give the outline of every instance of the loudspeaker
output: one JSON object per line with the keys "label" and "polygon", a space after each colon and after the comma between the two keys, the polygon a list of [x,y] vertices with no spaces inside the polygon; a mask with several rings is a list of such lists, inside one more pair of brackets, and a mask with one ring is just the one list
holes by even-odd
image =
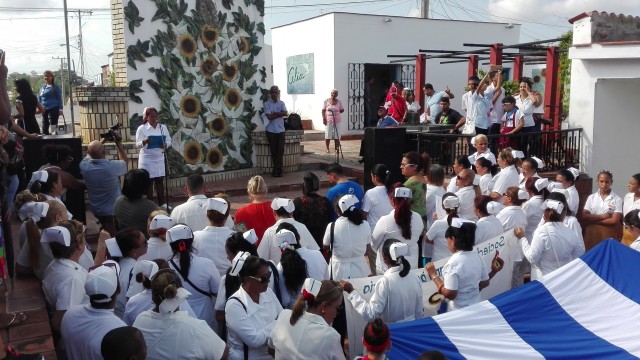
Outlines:
{"label": "loudspeaker", "polygon": [[[27,179],[30,179],[32,172],[39,170],[41,166],[47,163],[46,158],[42,152],[42,148],[47,144],[62,145],[66,145],[71,148],[73,160],[69,167],[66,171],[78,179],[83,179],[79,168],[79,164],[83,157],[82,152],[82,143],[81,138],[72,136],[70,133],[66,135],[51,135],[45,136],[39,139],[26,139],[23,141],[26,172]],[[64,202],[68,211],[75,217],[73,219],[86,223],[84,190],[73,190],[67,189]]]}
{"label": "loudspeaker", "polygon": [[364,147],[364,179],[365,191],[375,186],[371,180],[371,171],[374,166],[379,163],[385,164],[389,169],[389,179],[391,184],[398,182],[403,181],[403,177],[401,173],[400,166],[405,148],[406,129],[403,127],[389,127],[385,128],[369,127],[365,129],[365,135],[362,146]]}

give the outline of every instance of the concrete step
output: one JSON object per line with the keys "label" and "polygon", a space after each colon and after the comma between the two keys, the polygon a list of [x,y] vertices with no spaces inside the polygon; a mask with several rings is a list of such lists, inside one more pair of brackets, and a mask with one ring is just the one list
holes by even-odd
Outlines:
{"label": "concrete step", "polygon": [[324,131],[318,130],[304,130],[304,140],[302,141],[313,141],[324,140]]}

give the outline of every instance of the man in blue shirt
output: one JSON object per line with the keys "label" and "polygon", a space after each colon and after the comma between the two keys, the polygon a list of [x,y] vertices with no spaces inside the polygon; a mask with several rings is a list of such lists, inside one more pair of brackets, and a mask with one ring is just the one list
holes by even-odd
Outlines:
{"label": "man in blue shirt", "polygon": [[90,206],[92,211],[101,224],[104,230],[115,236],[115,224],[113,214],[113,210],[116,199],[121,195],[120,182],[119,177],[127,173],[127,163],[128,159],[125,151],[123,148],[120,135],[118,133],[114,136],[116,145],[118,152],[118,160],[109,160],[105,158],[105,151],[103,143],[97,140],[92,141],[87,148],[87,155],[80,163],[79,167],[85,181]]}
{"label": "man in blue shirt", "polygon": [[357,208],[361,208],[364,194],[362,187],[357,183],[348,179],[344,174],[344,169],[339,163],[334,163],[329,165],[326,169],[327,176],[329,181],[333,186],[327,191],[326,196],[328,199],[334,210],[334,220],[338,217],[335,211],[335,206],[334,201],[341,196],[349,194],[356,196],[359,201],[355,206]]}
{"label": "man in blue shirt", "polygon": [[284,116],[288,114],[286,107],[283,101],[279,100],[280,91],[278,87],[274,85],[270,89],[270,100],[264,103],[264,113],[269,122],[265,127],[266,136],[269,143],[269,145],[273,166],[272,177],[283,177],[283,161],[285,138]]}

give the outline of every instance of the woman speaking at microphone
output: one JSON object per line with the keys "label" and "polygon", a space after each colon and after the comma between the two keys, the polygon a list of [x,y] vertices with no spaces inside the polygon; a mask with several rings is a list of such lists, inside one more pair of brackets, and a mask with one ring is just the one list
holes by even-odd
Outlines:
{"label": "woman speaking at microphone", "polygon": [[153,198],[153,188],[155,188],[158,199],[158,205],[165,204],[163,180],[165,173],[164,150],[171,146],[171,138],[168,130],[166,126],[158,122],[158,113],[156,109],[152,107],[146,107],[143,111],[143,123],[138,128],[136,132],[136,147],[140,149],[138,168],[147,170],[154,185],[153,187],[149,187],[147,196],[151,201]]}

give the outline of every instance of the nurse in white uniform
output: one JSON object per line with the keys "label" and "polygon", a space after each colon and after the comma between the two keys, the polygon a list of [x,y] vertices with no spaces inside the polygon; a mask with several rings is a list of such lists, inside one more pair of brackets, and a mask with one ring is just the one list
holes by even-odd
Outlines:
{"label": "nurse in white uniform", "polygon": [[131,283],[135,281],[133,270],[139,258],[146,253],[148,242],[142,232],[135,228],[126,228],[121,230],[117,233],[115,238],[109,239],[105,241],[109,255],[118,262],[120,269],[119,275],[121,292],[118,295],[114,312],[121,320],[124,316],[125,308],[127,300],[127,293]]}
{"label": "nurse in white uniform", "polygon": [[203,230],[194,232],[194,248],[197,249],[199,256],[212,260],[215,264],[220,276],[223,276],[230,265],[230,261],[228,260],[224,249],[226,241],[233,233],[234,231],[224,225],[229,215],[230,208],[226,200],[219,198],[209,198],[206,203],[206,207],[201,210],[206,211],[206,215],[209,221],[210,225],[205,227]]}
{"label": "nurse in white uniform", "polygon": [[454,218],[446,234],[449,248],[454,254],[447,262],[443,268],[441,277],[437,275],[436,268],[432,262],[428,263],[425,268],[430,278],[438,288],[438,292],[450,300],[448,304],[448,311],[459,309],[481,302],[480,290],[488,286],[492,277],[501,270],[504,263],[502,259],[498,258],[498,252],[491,262],[492,266],[491,272],[488,272],[485,263],[478,253],[473,250],[476,225],[462,219]]}
{"label": "nurse in white uniform", "polygon": [[344,279],[365,277],[369,275],[369,269],[365,257],[366,248],[371,238],[371,231],[368,223],[363,221],[362,212],[354,206],[360,201],[353,195],[345,195],[338,202],[338,211],[339,217],[334,223],[327,226],[323,240],[323,245],[325,250],[331,250],[331,256],[328,269],[331,279],[339,280]]}
{"label": "nurse in white uniform", "polygon": [[539,225],[540,221],[542,218],[544,211],[541,206],[549,193],[547,189],[549,182],[547,178],[541,179],[536,177],[532,177],[525,181],[525,189],[528,193],[530,197],[526,202],[522,204],[522,209],[527,218],[527,225],[525,229],[525,236],[528,238],[532,238],[534,232]]}
{"label": "nurse in white uniform", "polygon": [[173,254],[173,253],[169,244],[166,240],[166,231],[176,224],[173,219],[169,217],[167,213],[163,210],[155,210],[149,215],[147,228],[149,236],[147,250],[146,254],[140,257],[139,260],[154,260],[159,259],[168,260]]}
{"label": "nurse in white uniform", "polygon": [[217,323],[215,319],[214,306],[220,282],[220,276],[213,261],[197,256],[193,254],[193,234],[190,228],[185,225],[176,225],[167,231],[167,238],[173,251],[173,255],[169,262],[170,267],[178,273],[183,281],[184,288],[191,293],[187,300],[198,318],[207,322],[214,331],[217,330]]}
{"label": "nurse in white uniform", "polygon": [[496,175],[494,177],[489,185],[490,196],[495,201],[502,203],[502,197],[508,188],[514,186],[518,187],[519,179],[519,174],[516,168],[517,156],[520,156],[522,152],[514,150],[510,148],[504,148],[498,154],[497,161],[501,171]]}
{"label": "nurse in white uniform", "polygon": [[340,341],[340,334],[330,325],[334,320],[343,302],[342,287],[331,281],[318,281],[314,279],[308,278],[304,281],[302,294],[297,299],[292,309],[282,311],[275,326],[272,331],[268,341],[270,347],[275,350],[275,359],[307,359],[330,360],[344,360],[345,356]]}
{"label": "nurse in white uniform", "polygon": [[41,241],[48,244],[55,259],[45,269],[42,284],[43,290],[48,307],[54,311],[53,318],[51,322],[53,331],[59,333],[62,319],[65,312],[74,305],[89,304],[89,299],[84,290],[87,272],[78,262],[85,248],[85,241],[81,223],[70,220],[61,222],[56,226],[45,229],[42,234]]}
{"label": "nurse in white uniform", "polygon": [[180,276],[174,271],[170,269],[164,269],[155,274],[151,282],[152,296],[154,308],[141,313],[136,319],[133,326],[142,332],[147,346],[147,359],[173,359],[188,360],[201,359],[212,360],[227,359],[229,350],[225,344],[205,321],[190,317],[185,311],[179,311],[180,306],[186,301],[190,294],[182,285]]}
{"label": "nurse in white uniform", "polygon": [[564,189],[566,189],[568,192],[567,202],[569,206],[569,210],[576,215],[578,213],[579,203],[580,202],[579,195],[575,186],[575,182],[580,174],[578,169],[572,168],[566,169],[561,169],[556,176],[556,181],[562,184]]}
{"label": "nurse in white uniform", "polygon": [[525,236],[523,228],[516,228],[514,233],[519,240],[524,254],[531,264],[531,280],[537,280],[549,273],[565,265],[583,254],[585,250],[584,243],[577,238],[570,229],[561,222],[566,213],[566,209],[561,202],[554,200],[547,200],[543,203],[544,213],[543,219],[546,222],[534,232],[533,238],[530,242]]}
{"label": "nurse in white uniform", "polygon": [[629,232],[635,239],[630,245],[631,248],[640,251],[640,210],[636,209],[630,211],[625,215],[624,220],[625,227]]}
{"label": "nurse in white uniform", "polygon": [[383,276],[376,282],[374,292],[369,302],[362,298],[358,292],[353,290],[353,285],[346,281],[342,281],[343,288],[350,294],[348,298],[356,311],[362,315],[367,322],[379,317],[387,323],[397,323],[415,320],[423,318],[423,300],[421,283],[418,277],[410,271],[410,265],[404,256],[408,255],[409,248],[407,244],[393,239],[387,239],[382,249],[383,257],[388,269]]}
{"label": "nurse in white uniform", "polygon": [[[417,268],[419,255],[418,241],[423,230],[424,224],[420,215],[410,209],[412,194],[411,190],[405,187],[399,187],[394,190],[394,196],[391,200],[395,210],[389,214],[382,217],[374,229],[372,236],[372,248],[377,251],[376,267],[378,275],[383,275],[387,269],[382,257],[382,246],[387,239],[396,239],[408,244],[409,248],[409,252],[405,258],[409,261],[412,269]],[[396,222],[396,215],[401,221],[402,226]]]}
{"label": "nurse in white uniform", "polygon": [[459,216],[474,222],[478,219],[474,211],[474,200],[480,193],[474,184],[475,176],[476,175],[471,169],[464,169],[458,174],[457,179],[459,189],[456,194],[460,201],[460,206],[458,210]]}
{"label": "nurse in white uniform", "polygon": [[459,198],[452,193],[444,193],[442,200],[442,207],[446,213],[446,217],[440,218],[434,222],[425,235],[425,243],[433,246],[433,255],[431,261],[434,262],[451,256],[452,254],[447,244],[447,239],[444,237],[446,232],[452,219],[459,217],[457,212],[460,204]]}
{"label": "nurse in white uniform", "polygon": [[255,360],[269,360],[273,359],[269,352],[267,343],[279,316],[283,309],[274,293],[268,287],[271,275],[266,260],[242,252],[237,254],[232,263],[231,269],[228,276],[238,276],[242,282],[238,291],[231,295],[227,301],[225,308],[225,313],[228,335],[227,342],[230,349],[229,359],[234,360],[250,359]]}
{"label": "nurse in white uniform", "polygon": [[501,222],[495,216],[503,206],[500,204],[491,200],[490,196],[483,195],[476,201],[474,207],[476,214],[479,218],[476,224],[475,241],[475,245],[477,245],[494,238],[503,234],[504,230]]}
{"label": "nurse in white uniform", "polygon": [[[158,199],[158,203],[161,205],[165,203],[163,182],[165,174],[164,149],[170,148],[172,142],[171,137],[167,127],[158,122],[158,113],[156,109],[152,107],[146,107],[143,111],[143,123],[138,128],[136,132],[136,147],[140,149],[138,168],[147,170],[154,185]],[[153,199],[153,188],[149,187],[148,199]]]}
{"label": "nurse in white uniform", "polygon": [[521,227],[525,228],[527,225],[527,218],[521,206],[528,198],[528,194],[524,191],[519,189],[516,185],[512,187],[508,188],[503,197],[503,203],[505,207],[495,216],[502,224],[504,231],[510,230],[516,227]]}

